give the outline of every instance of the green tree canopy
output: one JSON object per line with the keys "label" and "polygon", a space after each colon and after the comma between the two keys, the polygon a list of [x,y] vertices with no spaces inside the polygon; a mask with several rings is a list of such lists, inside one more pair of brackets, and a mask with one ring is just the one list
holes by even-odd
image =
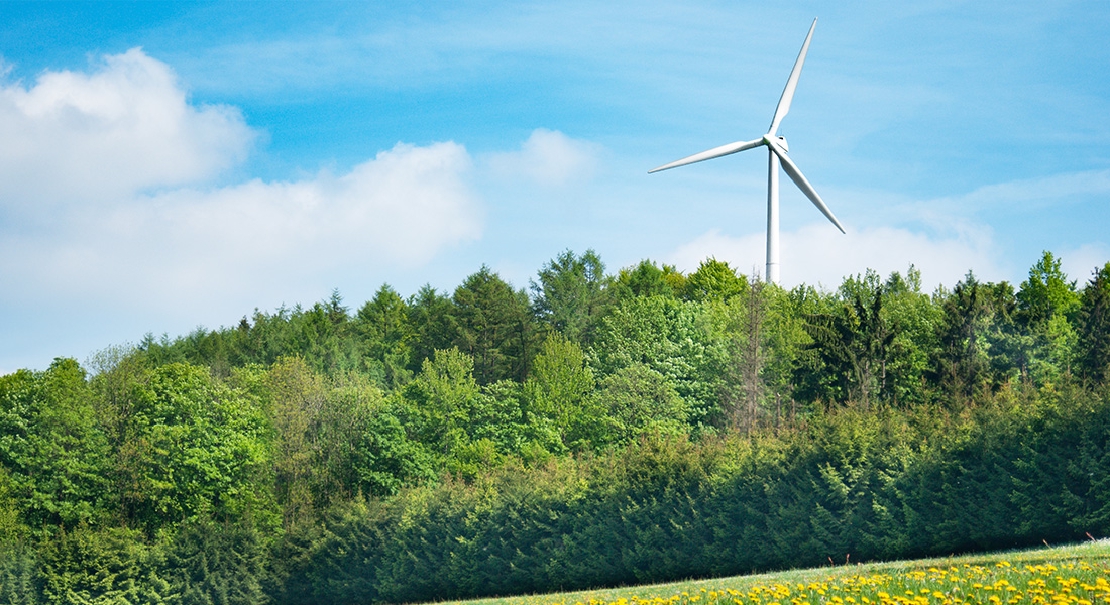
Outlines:
{"label": "green tree canopy", "polygon": [[414,374],[420,372],[425,360],[434,358],[436,350],[450,348],[453,341],[453,331],[451,319],[452,305],[450,297],[440,293],[429,285],[424,285],[408,302],[408,321],[412,334],[410,349],[409,368]]}
{"label": "green tree canopy", "polygon": [[686,277],[673,266],[664,264],[661,269],[654,261],[645,259],[633,267],[621,269],[616,279],[615,288],[619,298],[626,298],[632,296],[660,296],[675,297],[681,295],[685,291],[686,283]]}
{"label": "green tree canopy", "polygon": [[617,442],[627,442],[645,433],[656,432],[667,434],[685,434],[688,430],[689,406],[678,394],[666,377],[642,363],[633,363],[604,378],[601,382],[598,396],[601,407],[614,421],[611,429]]}
{"label": "green tree canopy", "polygon": [[626,298],[601,322],[596,339],[588,355],[591,367],[603,378],[635,363],[643,363],[665,377],[688,404],[692,423],[703,422],[717,413],[717,400],[723,368],[728,355],[725,343],[714,340],[700,318],[699,305],[664,296]]}
{"label": "green tree canopy", "polygon": [[970,271],[964,279],[958,283],[950,294],[945,296],[941,305],[945,315],[944,320],[938,327],[938,350],[931,376],[947,392],[963,400],[988,387],[990,382],[989,333],[996,315],[996,297],[989,284],[980,283]]}
{"label": "green tree canopy", "polygon": [[1062,315],[1070,319],[1079,310],[1080,300],[1076,288],[1076,282],[1068,280],[1061,267],[1061,260],[1053,256],[1051,252],[1044,251],[1041,259],[1031,267],[1028,278],[1021,285],[1016,295],[1018,303],[1017,320],[1027,326],[1034,327],[1043,325],[1056,315]]}
{"label": "green tree canopy", "polygon": [[111,510],[113,495],[108,478],[111,469],[107,439],[98,425],[90,387],[84,369],[73,359],[57,358],[45,372],[20,371],[0,378],[0,464],[10,473],[11,491],[20,499],[22,520],[32,528],[73,527],[81,523],[104,521]]}
{"label": "green tree canopy", "polygon": [[327,392],[319,416],[317,432],[319,441],[317,466],[327,480],[321,484],[317,500],[322,503],[344,501],[356,496],[381,497],[393,495],[406,485],[417,485],[434,478],[434,458],[421,443],[410,439],[397,413],[374,384],[354,374],[343,379]]}
{"label": "green tree canopy", "polygon": [[727,262],[719,261],[714,258],[710,258],[703,261],[695,272],[687,277],[685,285],[685,298],[696,301],[715,300],[726,300],[741,294],[747,290],[748,284],[745,278],[737,275],[735,271]]}
{"label": "green tree canopy", "polygon": [[1076,323],[1079,341],[1079,363],[1084,374],[1089,381],[1105,384],[1110,378],[1110,263],[1107,263],[1096,271],[1084,289]]}
{"label": "green tree canopy", "polygon": [[542,322],[575,342],[586,343],[590,341],[593,326],[608,306],[610,278],[604,274],[604,264],[592,249],[578,257],[569,249],[547,263],[538,273],[539,282],[532,281],[531,287],[534,293],[534,307],[536,315]]}
{"label": "green tree canopy", "polygon": [[377,291],[372,299],[366,302],[358,312],[354,322],[354,328],[361,338],[363,355],[381,369],[383,385],[391,389],[404,384],[411,379],[412,373],[408,368],[411,362],[410,343],[414,336],[410,318],[410,309],[404,299],[388,284],[383,284]]}
{"label": "green tree canopy", "polygon": [[525,291],[514,291],[511,286],[484,265],[479,271],[469,276],[455,291],[453,298],[454,308],[451,315],[454,331],[454,345],[471,356],[474,364],[474,374],[479,384],[488,384],[507,377],[521,382],[526,378],[532,350],[533,330],[530,302]]}
{"label": "green tree canopy", "polygon": [[567,449],[581,449],[586,446],[600,444],[605,436],[598,434],[591,417],[597,413],[592,398],[595,386],[593,374],[585,362],[585,356],[577,344],[558,334],[552,334],[543,344],[540,352],[535,359],[532,374],[525,387],[530,409],[536,417],[536,424],[553,432],[557,443],[546,446],[561,451]]}
{"label": "green tree canopy", "polygon": [[448,454],[454,449],[469,441],[468,428],[481,391],[473,375],[474,363],[472,357],[456,348],[437,350],[433,359],[425,361],[421,372],[403,391],[404,402],[408,405],[411,416],[408,423],[413,429],[418,440],[430,449],[442,455]]}
{"label": "green tree canopy", "polygon": [[154,369],[144,383],[138,385],[133,395],[134,407],[131,452],[133,489],[128,492],[129,506],[138,521],[151,532],[164,525],[208,516],[218,519],[234,518],[250,512],[260,524],[275,522],[266,473],[270,463],[266,421],[259,404],[244,391],[231,388],[213,379],[205,368],[183,363],[174,363]]}

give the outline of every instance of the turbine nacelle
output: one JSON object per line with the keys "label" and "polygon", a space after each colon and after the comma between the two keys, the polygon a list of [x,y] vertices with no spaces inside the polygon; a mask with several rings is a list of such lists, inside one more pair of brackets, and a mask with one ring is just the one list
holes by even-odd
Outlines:
{"label": "turbine nacelle", "polygon": [[777,137],[769,133],[763,137],[763,143],[770,146],[769,139],[773,138],[777,139],[778,145],[785,151],[789,151],[787,141],[785,137],[780,135]]}

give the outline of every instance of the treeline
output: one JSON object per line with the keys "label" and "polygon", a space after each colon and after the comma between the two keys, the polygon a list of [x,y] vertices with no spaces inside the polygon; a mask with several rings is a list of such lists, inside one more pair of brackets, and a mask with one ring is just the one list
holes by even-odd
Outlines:
{"label": "treeline", "polygon": [[1021,285],[979,282],[971,273],[952,288],[923,293],[918,272],[855,275],[833,292],[803,286],[787,291],[709,259],[690,275],[647,261],[610,275],[595,254],[567,252],[547,263],[527,289],[516,289],[484,266],[448,295],[427,286],[407,299],[386,285],[354,313],[337,293],[322,303],[245,317],[233,327],[105,349],[84,364],[61,358],[43,372],[21,371],[0,378],[0,603],[317,603],[394,602],[636,582],[820,563],[830,557],[885,558],[1066,539],[1110,532],[1107,382],[1110,377],[1110,262],[1079,287],[1046,252]]}
{"label": "treeline", "polygon": [[627,585],[786,568],[1010,548],[1078,540],[1110,532],[1110,403],[1071,388],[1047,397],[1006,391],[965,417],[894,410],[875,412],[841,409],[813,416],[804,428],[778,437],[716,439],[694,444],[684,437],[645,436],[633,446],[592,459],[561,459],[534,470],[506,465],[473,482],[449,481],[386,501],[356,502],[333,511],[325,531],[315,535],[315,546],[282,566],[280,602],[297,604],[394,602],[542,592],[594,586]]}

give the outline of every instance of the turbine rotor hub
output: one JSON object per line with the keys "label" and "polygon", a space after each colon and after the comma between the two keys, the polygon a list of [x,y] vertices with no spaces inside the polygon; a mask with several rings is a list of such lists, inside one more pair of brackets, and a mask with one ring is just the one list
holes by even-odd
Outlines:
{"label": "turbine rotor hub", "polygon": [[770,134],[765,134],[762,139],[765,145],[771,145],[772,139],[773,139],[775,144],[782,148],[783,151],[789,151],[788,144],[786,138],[783,136],[774,135]]}

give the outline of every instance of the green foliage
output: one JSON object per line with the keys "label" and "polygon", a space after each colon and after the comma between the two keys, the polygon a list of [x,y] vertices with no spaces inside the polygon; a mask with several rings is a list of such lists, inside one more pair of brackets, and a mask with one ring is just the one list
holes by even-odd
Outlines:
{"label": "green foliage", "polygon": [[[781,293],[771,299],[780,301],[771,309],[777,308],[783,330],[776,335],[782,344],[777,352],[769,357],[772,363],[778,362],[780,368],[778,372],[781,397],[787,396],[814,407],[833,400],[837,377],[825,368],[820,351],[812,346],[809,323],[810,318],[826,316],[836,312],[841,303],[835,295],[806,286],[799,286],[786,293]],[[777,337],[772,331],[772,339]],[[770,287],[769,292],[776,292]]]}
{"label": "green foliage", "polygon": [[320,603],[397,602],[530,592],[747,572],[791,566],[817,566],[829,558],[860,560],[944,554],[975,548],[1011,548],[1050,540],[1058,542],[1109,531],[1106,480],[1110,402],[1092,399],[1080,392],[1057,396],[1030,392],[1025,398],[994,398],[978,415],[945,427],[932,426],[917,415],[891,410],[875,413],[852,408],[812,418],[807,429],[784,437],[702,442],[650,436],[587,464],[571,462],[528,470],[507,465],[470,483],[451,482],[407,493],[392,501],[346,508],[329,526],[329,537],[317,545],[297,576],[311,579],[310,598]]}
{"label": "green foliage", "polygon": [[659,296],[670,297],[681,296],[686,288],[686,277],[673,266],[664,264],[661,268],[652,261],[645,259],[634,267],[621,269],[615,280],[614,289],[618,298]]}
{"label": "green foliage", "polygon": [[610,306],[609,288],[613,280],[604,274],[604,264],[592,249],[579,256],[568,250],[546,264],[538,273],[539,282],[532,281],[531,286],[534,293],[534,311],[539,320],[572,341],[579,343],[590,343],[595,324]]}
{"label": "green foliage", "polygon": [[760,340],[764,352],[760,378],[766,389],[767,399],[767,413],[771,420],[771,426],[777,429],[783,424],[787,416],[796,416],[794,375],[796,368],[800,366],[811,339],[805,330],[804,309],[807,303],[804,296],[799,296],[800,291],[787,292],[774,285],[765,284],[756,292],[755,288],[750,289],[747,295],[762,297],[765,310]]}
{"label": "green foliage", "polygon": [[951,294],[944,298],[942,305],[945,317],[938,334],[939,350],[931,376],[953,399],[953,403],[962,403],[972,396],[982,393],[990,387],[990,364],[988,336],[997,312],[996,298],[989,285],[982,284],[969,272],[965,279],[957,284]]}
{"label": "green foliage", "polygon": [[424,361],[433,358],[436,350],[451,348],[454,336],[452,320],[452,302],[450,297],[439,293],[429,285],[425,285],[408,302],[408,323],[412,333],[410,349],[409,368],[413,373],[418,373],[422,368]]}
{"label": "green foliage", "polygon": [[893,336],[887,349],[885,398],[890,404],[897,407],[923,404],[930,399],[928,380],[931,360],[938,354],[938,333],[944,319],[942,311],[930,298],[920,290],[920,274],[912,265],[904,278],[897,272],[891,274],[885,283],[882,313]]}
{"label": "green foliage", "polygon": [[316,458],[319,454],[319,429],[320,413],[326,394],[323,380],[311,370],[300,357],[280,359],[267,370],[254,366],[243,369],[235,374],[233,383],[250,392],[266,403],[263,408],[269,427],[270,454],[275,496],[283,512],[283,521],[286,528],[311,519],[315,508],[314,494],[323,480]]}
{"label": "green foliage", "polygon": [[362,341],[362,356],[374,362],[373,367],[380,367],[383,373],[382,379],[386,388],[394,388],[410,381],[413,373],[407,368],[411,362],[410,343],[415,335],[409,320],[409,307],[399,294],[388,285],[383,284],[371,299],[360,309],[354,322],[354,329]]}
{"label": "green foliage", "polygon": [[411,440],[398,416],[376,387],[354,376],[329,391],[320,410],[317,431],[319,452],[315,467],[324,475],[325,480],[319,487],[317,501],[321,508],[328,503],[360,495],[380,497],[396,494],[404,485],[415,485],[433,478],[433,459],[423,444]]}
{"label": "green foliage", "polygon": [[469,438],[467,430],[473,410],[479,404],[480,388],[473,375],[473,359],[455,347],[447,350],[436,350],[434,360],[425,360],[422,371],[404,390],[403,398],[410,415],[407,423],[419,441],[431,450],[446,456],[455,448],[465,443]]}
{"label": "green foliage", "polygon": [[0,545],[0,602],[9,605],[36,605],[41,602],[42,579],[35,550],[22,543],[6,541]]}
{"label": "green foliage", "polygon": [[1080,293],[1047,252],[1018,289],[968,276],[952,288],[923,294],[919,272],[851,276],[833,292],[802,285],[789,291],[737,275],[728,264],[708,258],[691,275],[645,260],[610,277],[596,254],[565,251],[540,269],[529,296],[484,267],[446,296],[427,286],[407,299],[385,284],[352,317],[338,292],[314,305],[254,314],[231,327],[105,349],[89,358],[90,375],[73,360],[57,359],[45,372],[21,371],[0,378],[0,603],[358,603],[441,599],[672,579],[822,563],[851,554],[852,561],[1007,547],[1110,533],[1110,264],[1098,269]]}
{"label": "green foliage", "polygon": [[128,507],[137,521],[151,532],[166,524],[209,516],[222,519],[253,512],[262,522],[270,511],[268,492],[265,487],[269,458],[264,417],[256,402],[240,390],[232,389],[212,379],[205,368],[175,362],[153,370],[145,383],[138,385],[133,396],[131,481],[137,486],[128,496]]}
{"label": "green foliage", "polygon": [[41,598],[46,603],[70,605],[137,603],[162,603],[167,587],[165,580],[159,575],[160,559],[158,550],[145,545],[136,532],[120,529],[94,530],[84,525],[72,530],[60,532],[40,546],[42,587]]}
{"label": "green foliage", "polygon": [[602,322],[589,355],[590,365],[603,377],[636,363],[644,364],[667,379],[687,404],[692,424],[705,421],[717,411],[716,396],[720,388],[719,379],[727,353],[722,343],[712,341],[706,323],[699,318],[699,308],[693,303],[685,303],[666,296],[646,296],[625,299]]}
{"label": "green foliage", "polygon": [[695,272],[689,275],[686,280],[684,293],[687,299],[696,301],[717,300],[726,300],[744,293],[747,289],[748,283],[744,278],[737,275],[727,262],[719,261],[714,258],[710,258],[703,261]]}
{"label": "green foliage", "polygon": [[469,433],[472,439],[487,442],[492,445],[499,454],[509,454],[518,455],[528,449],[529,444],[539,438],[541,441],[550,442],[550,434],[544,434],[541,438],[536,429],[534,415],[528,411],[524,386],[511,380],[503,380],[482,387],[478,402],[469,423]]}
{"label": "green foliage", "polygon": [[524,380],[527,375],[533,347],[534,333],[529,299],[524,291],[516,291],[496,274],[484,266],[478,272],[468,277],[455,291],[453,298],[454,308],[450,316],[454,330],[454,344],[473,359],[474,376],[479,384],[487,384],[503,379]]}
{"label": "green foliage", "polygon": [[1076,291],[1074,281],[1069,282],[1061,267],[1061,260],[1056,258],[1049,251],[1044,251],[1042,257],[1029,271],[1029,278],[1023,282],[1016,296],[1018,301],[1017,320],[1028,326],[1036,326],[1048,322],[1053,316],[1062,315],[1070,319],[1079,308],[1080,304],[1079,296]]}
{"label": "green foliage", "polygon": [[821,357],[825,367],[839,378],[838,400],[858,402],[865,410],[875,401],[883,399],[887,389],[886,365],[890,357],[890,349],[896,335],[883,311],[884,292],[876,274],[870,273],[866,281],[847,280],[843,289],[848,298],[836,313],[812,316],[807,327],[815,348]]}
{"label": "green foliage", "polygon": [[1021,360],[1021,369],[1038,384],[1058,382],[1064,374],[1070,373],[1078,338],[1072,323],[1080,307],[1080,295],[1075,291],[1075,281],[1069,282],[1061,267],[1061,261],[1045,250],[1041,259],[1030,269],[1029,276],[1016,294],[1016,311],[1013,319],[1024,329],[1019,339],[1021,348],[1017,353]]}
{"label": "green foliage", "polygon": [[166,604],[195,605],[255,605],[268,602],[261,586],[267,555],[265,544],[254,527],[250,523],[218,524],[206,519],[197,519],[182,526],[165,549],[165,562],[161,569],[166,585],[164,600]]}
{"label": "green foliage", "polygon": [[1090,382],[1106,384],[1110,379],[1110,262],[1098,269],[1084,289],[1077,319],[1079,358],[1079,365],[1084,374]]}
{"label": "green foliage", "polygon": [[553,452],[575,451],[602,446],[607,440],[604,421],[594,399],[595,380],[591,369],[586,365],[585,356],[577,344],[557,334],[552,334],[544,343],[534,362],[533,372],[524,388],[536,433],[538,444]]}
{"label": "green foliage", "polygon": [[31,528],[49,531],[61,526],[73,527],[79,524],[103,519],[111,503],[106,477],[109,464],[107,439],[98,426],[85,371],[73,359],[56,359],[45,372],[20,371],[0,378],[0,462],[10,477],[10,491],[18,500],[23,522]]}
{"label": "green foliage", "polygon": [[28,528],[22,522],[20,515],[20,502],[16,490],[16,486],[9,472],[0,466],[0,549],[5,545],[18,544],[27,536]]}
{"label": "green foliage", "polygon": [[9,473],[0,466],[0,603],[21,604],[38,603],[40,576],[35,551],[28,546],[29,530],[20,520],[19,500],[14,490],[15,486]]}
{"label": "green foliage", "polygon": [[612,420],[613,425],[610,430],[617,442],[628,442],[645,433],[654,432],[665,434],[683,434],[687,431],[688,406],[665,377],[642,363],[634,363],[618,370],[601,381],[598,397],[601,406]]}
{"label": "green foliage", "polygon": [[250,321],[244,316],[235,328],[216,330],[197,329],[185,337],[171,340],[165,335],[157,341],[149,333],[136,349],[155,366],[178,362],[185,362],[208,367],[215,376],[226,377],[233,368],[251,364],[269,365],[286,356],[302,356],[317,372],[332,373],[356,369],[381,371],[381,367],[365,367],[352,321],[338,291],[334,291],[328,300],[316,303],[308,309],[297,306],[292,309],[281,308],[271,315],[255,311]]}
{"label": "green foliage", "polygon": [[804,377],[827,377],[829,373],[814,367],[820,364],[820,359],[810,347],[812,340],[807,331],[808,324],[805,318],[815,315],[823,299],[814,290],[801,287],[789,292],[755,278],[744,292],[726,302],[712,302],[705,305],[711,341],[723,344],[728,351],[719,391],[722,418],[715,420],[720,425],[747,433],[760,427],[779,428],[796,413],[795,396],[800,392],[813,399],[813,389],[798,380],[796,373]]}

